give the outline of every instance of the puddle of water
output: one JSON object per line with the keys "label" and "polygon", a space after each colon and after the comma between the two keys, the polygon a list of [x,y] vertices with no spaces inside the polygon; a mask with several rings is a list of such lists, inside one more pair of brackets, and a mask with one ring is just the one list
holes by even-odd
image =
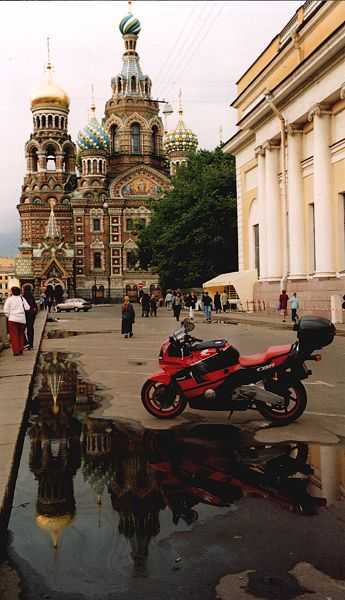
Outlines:
{"label": "puddle of water", "polygon": [[[324,534],[325,514],[321,508],[325,503],[317,487],[321,479],[326,492],[332,494],[336,467],[330,472],[329,468],[337,458],[328,447],[326,454],[318,456],[321,447],[297,443],[260,444],[253,441],[252,433],[230,425],[188,424],[166,431],[148,430],[136,424],[92,417],[92,412],[100,402],[95,385],[83,377],[73,354],[51,352],[41,354],[32,396],[31,411],[17,485],[10,526],[14,537],[9,552],[25,583],[24,598],[36,600],[40,598],[109,600],[114,599],[209,599],[214,598],[213,582],[230,570],[237,572],[267,561],[271,570],[285,558],[287,572],[294,564],[298,553],[306,560],[315,552],[326,558],[327,565],[340,578],[345,576],[345,567],[335,558],[345,553],[345,537],[338,521],[331,522],[332,544]],[[303,540],[314,539],[311,545],[305,553]],[[311,457],[320,470],[313,470],[308,463]],[[269,551],[272,543],[281,553]]]}
{"label": "puddle of water", "polygon": [[91,331],[84,331],[86,330],[78,331],[73,331],[62,329],[60,330],[48,330],[45,335],[46,338],[51,339],[58,339],[65,338],[82,335],[87,335],[106,334],[115,333],[120,330],[113,330]]}

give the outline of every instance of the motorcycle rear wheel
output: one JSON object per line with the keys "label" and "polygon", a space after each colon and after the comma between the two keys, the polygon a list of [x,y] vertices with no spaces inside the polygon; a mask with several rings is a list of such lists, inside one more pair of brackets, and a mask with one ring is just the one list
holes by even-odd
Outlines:
{"label": "motorcycle rear wheel", "polygon": [[[174,418],[182,413],[186,407],[187,401],[184,397],[174,391],[172,387],[152,380],[147,380],[143,386],[141,392],[141,396],[142,402],[146,410],[152,415],[160,419],[169,419]],[[163,406],[167,399],[168,395],[172,396],[167,400],[171,403],[167,406]]]}
{"label": "motorcycle rear wheel", "polygon": [[[286,402],[285,407],[279,408],[275,406],[270,406],[267,404],[261,404],[258,408],[259,411],[263,416],[274,424],[279,425],[287,425],[299,418],[303,413],[307,404],[307,395],[304,386],[298,381],[292,381],[287,384],[284,396]],[[275,394],[274,386],[269,385],[267,389]],[[281,387],[280,385],[279,395],[281,395]]]}

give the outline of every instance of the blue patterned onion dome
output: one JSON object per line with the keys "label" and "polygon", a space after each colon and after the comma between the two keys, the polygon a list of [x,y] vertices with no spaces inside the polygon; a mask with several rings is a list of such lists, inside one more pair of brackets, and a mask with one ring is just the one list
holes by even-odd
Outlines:
{"label": "blue patterned onion dome", "polygon": [[110,147],[110,142],[109,137],[107,133],[99,123],[95,117],[92,117],[87,126],[81,131],[79,131],[78,136],[77,142],[79,147],[81,151],[90,150],[99,150],[108,151]]}
{"label": "blue patterned onion dome", "polygon": [[186,128],[181,117],[175,130],[167,133],[165,139],[164,144],[166,152],[168,155],[175,152],[188,152],[196,150],[198,143],[198,138],[190,129]]}
{"label": "blue patterned onion dome", "polygon": [[141,27],[140,21],[137,18],[130,14],[127,14],[121,21],[119,25],[119,28],[122,35],[131,34],[137,35],[140,33]]}

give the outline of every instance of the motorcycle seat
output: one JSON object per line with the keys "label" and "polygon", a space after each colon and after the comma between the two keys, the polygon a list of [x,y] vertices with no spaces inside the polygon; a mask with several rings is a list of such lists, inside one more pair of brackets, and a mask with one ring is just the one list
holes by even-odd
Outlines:
{"label": "motorcycle seat", "polygon": [[211,340],[200,342],[194,342],[192,345],[192,350],[195,351],[200,351],[208,349],[219,349],[224,348],[227,342],[225,339],[217,339],[215,340]]}
{"label": "motorcycle seat", "polygon": [[240,356],[239,362],[242,367],[246,367],[259,366],[267,363],[274,358],[285,355],[289,353],[291,349],[291,344],[288,345],[272,346],[268,348],[265,352],[251,355],[244,356]]}

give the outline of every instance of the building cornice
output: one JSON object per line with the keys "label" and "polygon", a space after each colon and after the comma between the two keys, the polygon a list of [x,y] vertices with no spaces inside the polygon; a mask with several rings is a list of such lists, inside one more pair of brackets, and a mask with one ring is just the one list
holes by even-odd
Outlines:
{"label": "building cornice", "polygon": [[250,143],[255,141],[255,133],[250,130],[240,130],[233,136],[223,144],[221,148],[223,152],[231,154],[239,150],[243,147],[248,145]]}
{"label": "building cornice", "polygon": [[[343,60],[343,52],[345,48],[345,23],[334,33],[311,55],[271,91],[274,95],[274,101],[280,108],[287,99],[291,99],[293,93],[300,89],[316,74],[319,78],[322,73],[322,69],[327,69],[332,58],[334,63],[334,57],[339,56],[339,60]],[[245,116],[238,122],[238,126],[246,129],[255,127],[257,123],[262,121],[272,114],[272,110],[263,97],[260,102]]]}
{"label": "building cornice", "polygon": [[[233,101],[230,105],[234,108],[238,108],[238,103],[244,101],[246,97],[252,93],[253,85],[256,86],[265,79],[268,71],[274,69],[276,65],[275,64],[283,59],[286,54],[287,54],[296,47],[296,41],[294,35],[291,35],[280,48],[278,52],[265,66],[257,75],[242,91]],[[324,13],[328,11],[332,5],[327,2],[319,5],[316,11],[298,26],[292,29],[293,32],[298,34],[299,44],[301,39],[315,24],[315,21],[320,19]],[[265,49],[250,66],[236,83],[238,84],[241,80],[255,64],[270,45],[270,43]],[[294,16],[281,33],[283,33],[287,27],[297,16],[297,10]],[[271,43],[281,35],[280,33],[272,41]]]}

